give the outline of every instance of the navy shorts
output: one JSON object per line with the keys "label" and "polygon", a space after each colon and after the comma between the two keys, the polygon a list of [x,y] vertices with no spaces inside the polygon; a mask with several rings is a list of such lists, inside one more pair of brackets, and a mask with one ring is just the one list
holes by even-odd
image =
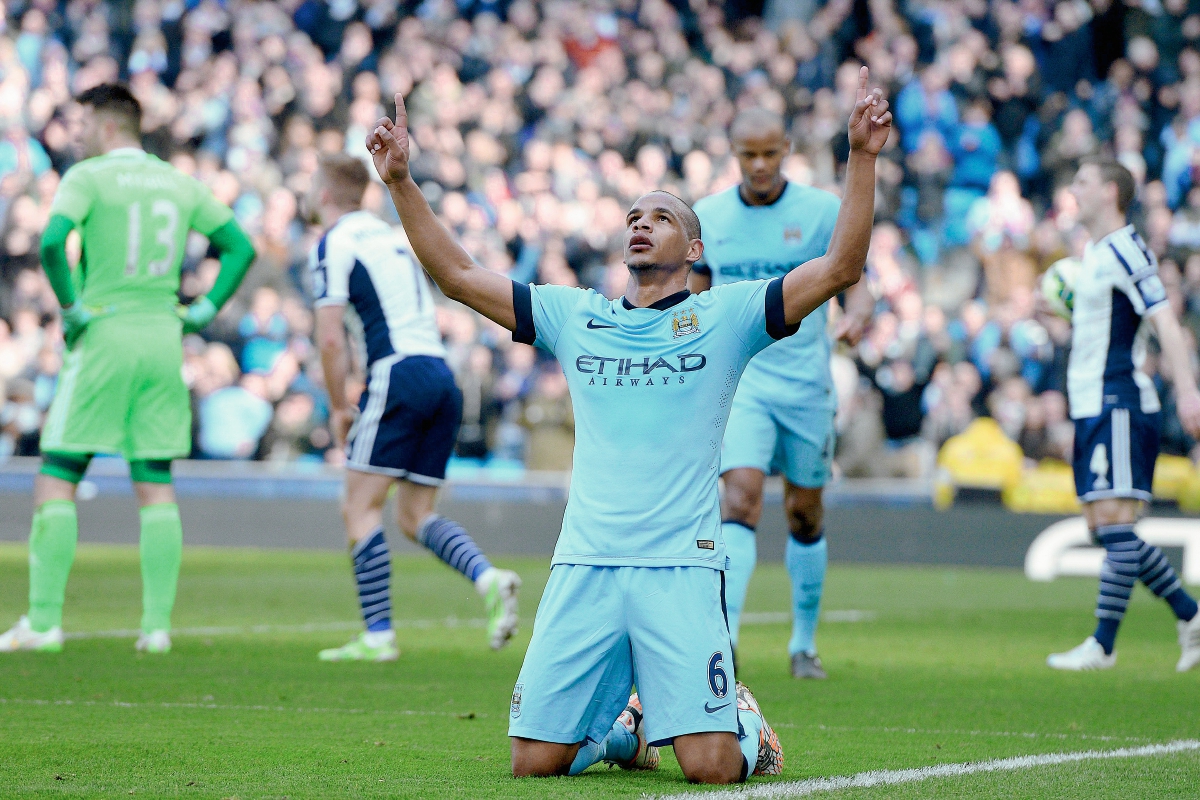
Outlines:
{"label": "navy shorts", "polygon": [[453,451],[462,414],[462,395],[449,368],[441,358],[426,356],[392,357],[377,360],[371,367],[367,388],[360,399],[360,414],[349,436],[347,451],[349,469],[401,478],[420,484],[438,486],[443,482],[447,463]]}
{"label": "navy shorts", "polygon": [[1137,409],[1105,406],[1099,416],[1075,420],[1074,473],[1077,494],[1083,503],[1109,498],[1124,498],[1150,501],[1154,469],[1159,447],[1159,413],[1143,413]]}

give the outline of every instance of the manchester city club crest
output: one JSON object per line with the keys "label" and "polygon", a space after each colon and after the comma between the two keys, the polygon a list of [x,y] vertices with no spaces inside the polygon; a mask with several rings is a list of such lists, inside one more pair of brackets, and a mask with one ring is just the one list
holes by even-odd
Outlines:
{"label": "manchester city club crest", "polygon": [[514,689],[511,702],[511,708],[510,713],[511,717],[516,718],[520,716],[523,690],[523,683],[517,683]]}
{"label": "manchester city club crest", "polygon": [[674,312],[672,321],[673,333],[673,338],[679,338],[700,332],[699,320],[693,308],[690,307],[681,311]]}

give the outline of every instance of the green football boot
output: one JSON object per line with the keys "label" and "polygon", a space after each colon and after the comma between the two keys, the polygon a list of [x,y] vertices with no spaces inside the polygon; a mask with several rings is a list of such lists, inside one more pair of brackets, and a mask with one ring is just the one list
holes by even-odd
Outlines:
{"label": "green football boot", "polygon": [[517,593],[522,581],[516,573],[509,570],[491,568],[478,579],[477,587],[484,596],[488,618],[487,631],[491,649],[498,650],[505,646],[518,629],[518,606]]}
{"label": "green football boot", "polygon": [[319,654],[320,661],[336,662],[341,661],[362,661],[383,662],[396,661],[399,656],[399,650],[396,644],[394,632],[388,631],[389,636],[383,637],[384,641],[378,644],[372,644],[370,640],[375,637],[368,633],[364,632],[347,644],[341,647],[322,650]]}

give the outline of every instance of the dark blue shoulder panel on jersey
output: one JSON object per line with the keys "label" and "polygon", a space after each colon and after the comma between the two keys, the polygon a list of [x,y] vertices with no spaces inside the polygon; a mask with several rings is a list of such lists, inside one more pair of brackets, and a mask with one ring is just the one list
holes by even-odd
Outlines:
{"label": "dark blue shoulder panel on jersey", "polygon": [[800,322],[790,326],[786,322],[783,295],[783,276],[771,280],[767,287],[765,297],[766,327],[768,334],[774,339],[778,340],[796,333],[800,327]]}
{"label": "dark blue shoulder panel on jersey", "polygon": [[513,281],[513,303],[516,323],[512,338],[515,342],[532,345],[536,338],[536,333],[532,308],[532,293],[529,285]]}

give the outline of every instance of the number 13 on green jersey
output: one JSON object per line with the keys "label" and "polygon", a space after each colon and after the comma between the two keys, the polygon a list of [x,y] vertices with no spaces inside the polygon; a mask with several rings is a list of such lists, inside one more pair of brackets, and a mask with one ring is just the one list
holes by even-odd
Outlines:
{"label": "number 13 on green jersey", "polygon": [[67,218],[81,231],[83,253],[77,278],[84,305],[119,313],[173,313],[180,280],[180,267],[189,228],[207,236],[233,219],[231,209],[217,201],[203,184],[157,158],[136,148],[123,148],[83,161],[66,171],[50,212]]}

